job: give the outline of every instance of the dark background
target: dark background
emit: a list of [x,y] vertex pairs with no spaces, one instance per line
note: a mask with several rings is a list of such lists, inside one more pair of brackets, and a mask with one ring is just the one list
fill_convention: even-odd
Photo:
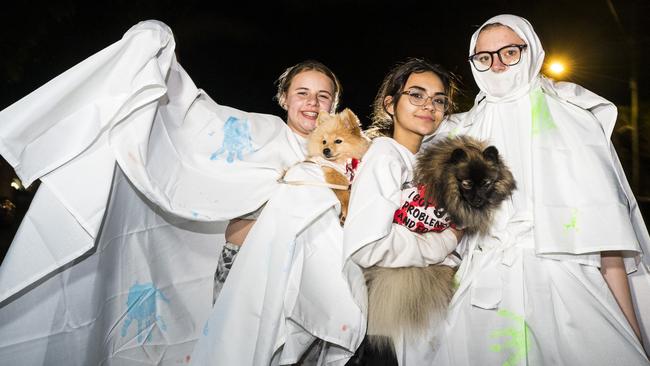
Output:
[[[635,190],[643,210],[649,211],[646,197],[650,196],[650,75],[647,62],[650,58],[650,32],[646,23],[650,18],[650,2],[641,0],[507,1],[376,1],[333,0],[325,2],[289,0],[258,2],[244,1],[125,1],[99,2],[66,0],[55,2],[28,2],[6,5],[0,11],[0,110],[11,104],[54,77],[119,39],[132,26],[141,20],[156,19],[167,23],[175,34],[178,59],[197,85],[219,103],[250,111],[284,115],[272,99],[275,92],[274,80],[288,66],[309,58],[321,60],[338,75],[343,85],[342,107],[350,107],[367,124],[372,100],[384,75],[392,65],[408,57],[422,57],[444,66],[459,76],[464,93],[459,100],[460,110],[468,109],[477,91],[467,60],[470,35],[489,17],[502,13],[516,14],[529,19],[542,41],[548,59],[557,54],[569,60],[569,71],[563,79],[578,83],[617,104],[621,111],[613,140],[625,168],[630,166],[629,81],[635,74],[638,80],[640,103],[639,132],[641,144],[641,182]],[[34,190],[16,190],[9,187],[14,173],[5,161],[0,161],[0,259],[28,205]]]

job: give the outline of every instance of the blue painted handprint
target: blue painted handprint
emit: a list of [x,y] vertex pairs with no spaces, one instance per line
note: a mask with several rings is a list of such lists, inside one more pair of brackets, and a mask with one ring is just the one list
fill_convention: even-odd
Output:
[[226,154],[226,161],[229,163],[233,163],[235,158],[243,161],[243,154],[252,151],[252,147],[249,124],[247,120],[242,120],[231,116],[226,121],[223,128],[224,136],[222,147],[210,155],[210,160],[217,160],[221,154]]
[[[161,317],[157,315],[156,299],[161,298],[164,302],[169,302],[162,292],[151,283],[141,284],[135,283],[129,290],[127,301],[127,315],[121,331],[121,337],[126,336],[130,325],[135,319],[137,322],[137,338],[139,343],[143,343],[143,337],[142,333],[153,324],[156,323],[161,330],[166,330],[166,326]],[[144,340],[144,342],[151,341],[151,332],[150,331]]]

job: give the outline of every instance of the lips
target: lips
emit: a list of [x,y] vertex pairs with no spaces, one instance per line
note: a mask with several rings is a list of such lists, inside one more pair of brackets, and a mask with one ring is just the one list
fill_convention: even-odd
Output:
[[316,119],[318,115],[318,112],[306,111],[301,111],[301,113],[305,118],[312,119]]
[[428,121],[434,121],[434,118],[431,116],[422,116],[416,115],[415,117],[419,119],[425,120]]

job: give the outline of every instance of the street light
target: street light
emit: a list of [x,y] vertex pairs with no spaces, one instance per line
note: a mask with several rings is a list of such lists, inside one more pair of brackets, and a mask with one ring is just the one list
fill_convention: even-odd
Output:
[[563,64],[559,62],[554,62],[549,65],[549,70],[554,74],[561,75],[565,70],[565,68]]
[[567,73],[568,69],[567,62],[564,61],[556,58],[557,59],[552,59],[547,63],[546,67],[546,71],[549,75],[557,78],[561,77]]

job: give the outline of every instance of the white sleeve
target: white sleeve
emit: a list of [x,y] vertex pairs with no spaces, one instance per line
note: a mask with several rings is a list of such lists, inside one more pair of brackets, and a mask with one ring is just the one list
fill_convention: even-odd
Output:
[[387,236],[363,247],[352,255],[352,261],[365,268],[375,265],[383,267],[407,267],[411,266],[422,267],[443,262],[448,255],[457,247],[457,238],[450,229],[439,233],[431,232],[423,234],[416,233],[399,224],[392,224],[390,232]]
[[440,233],[417,234],[398,224],[393,223],[394,211],[400,207],[402,186],[410,177],[409,164],[395,152],[372,148],[366,155],[359,171],[353,182],[348,215],[344,229],[344,257],[363,267],[377,265],[387,267],[425,266],[441,262],[457,247],[457,238],[450,229]]

